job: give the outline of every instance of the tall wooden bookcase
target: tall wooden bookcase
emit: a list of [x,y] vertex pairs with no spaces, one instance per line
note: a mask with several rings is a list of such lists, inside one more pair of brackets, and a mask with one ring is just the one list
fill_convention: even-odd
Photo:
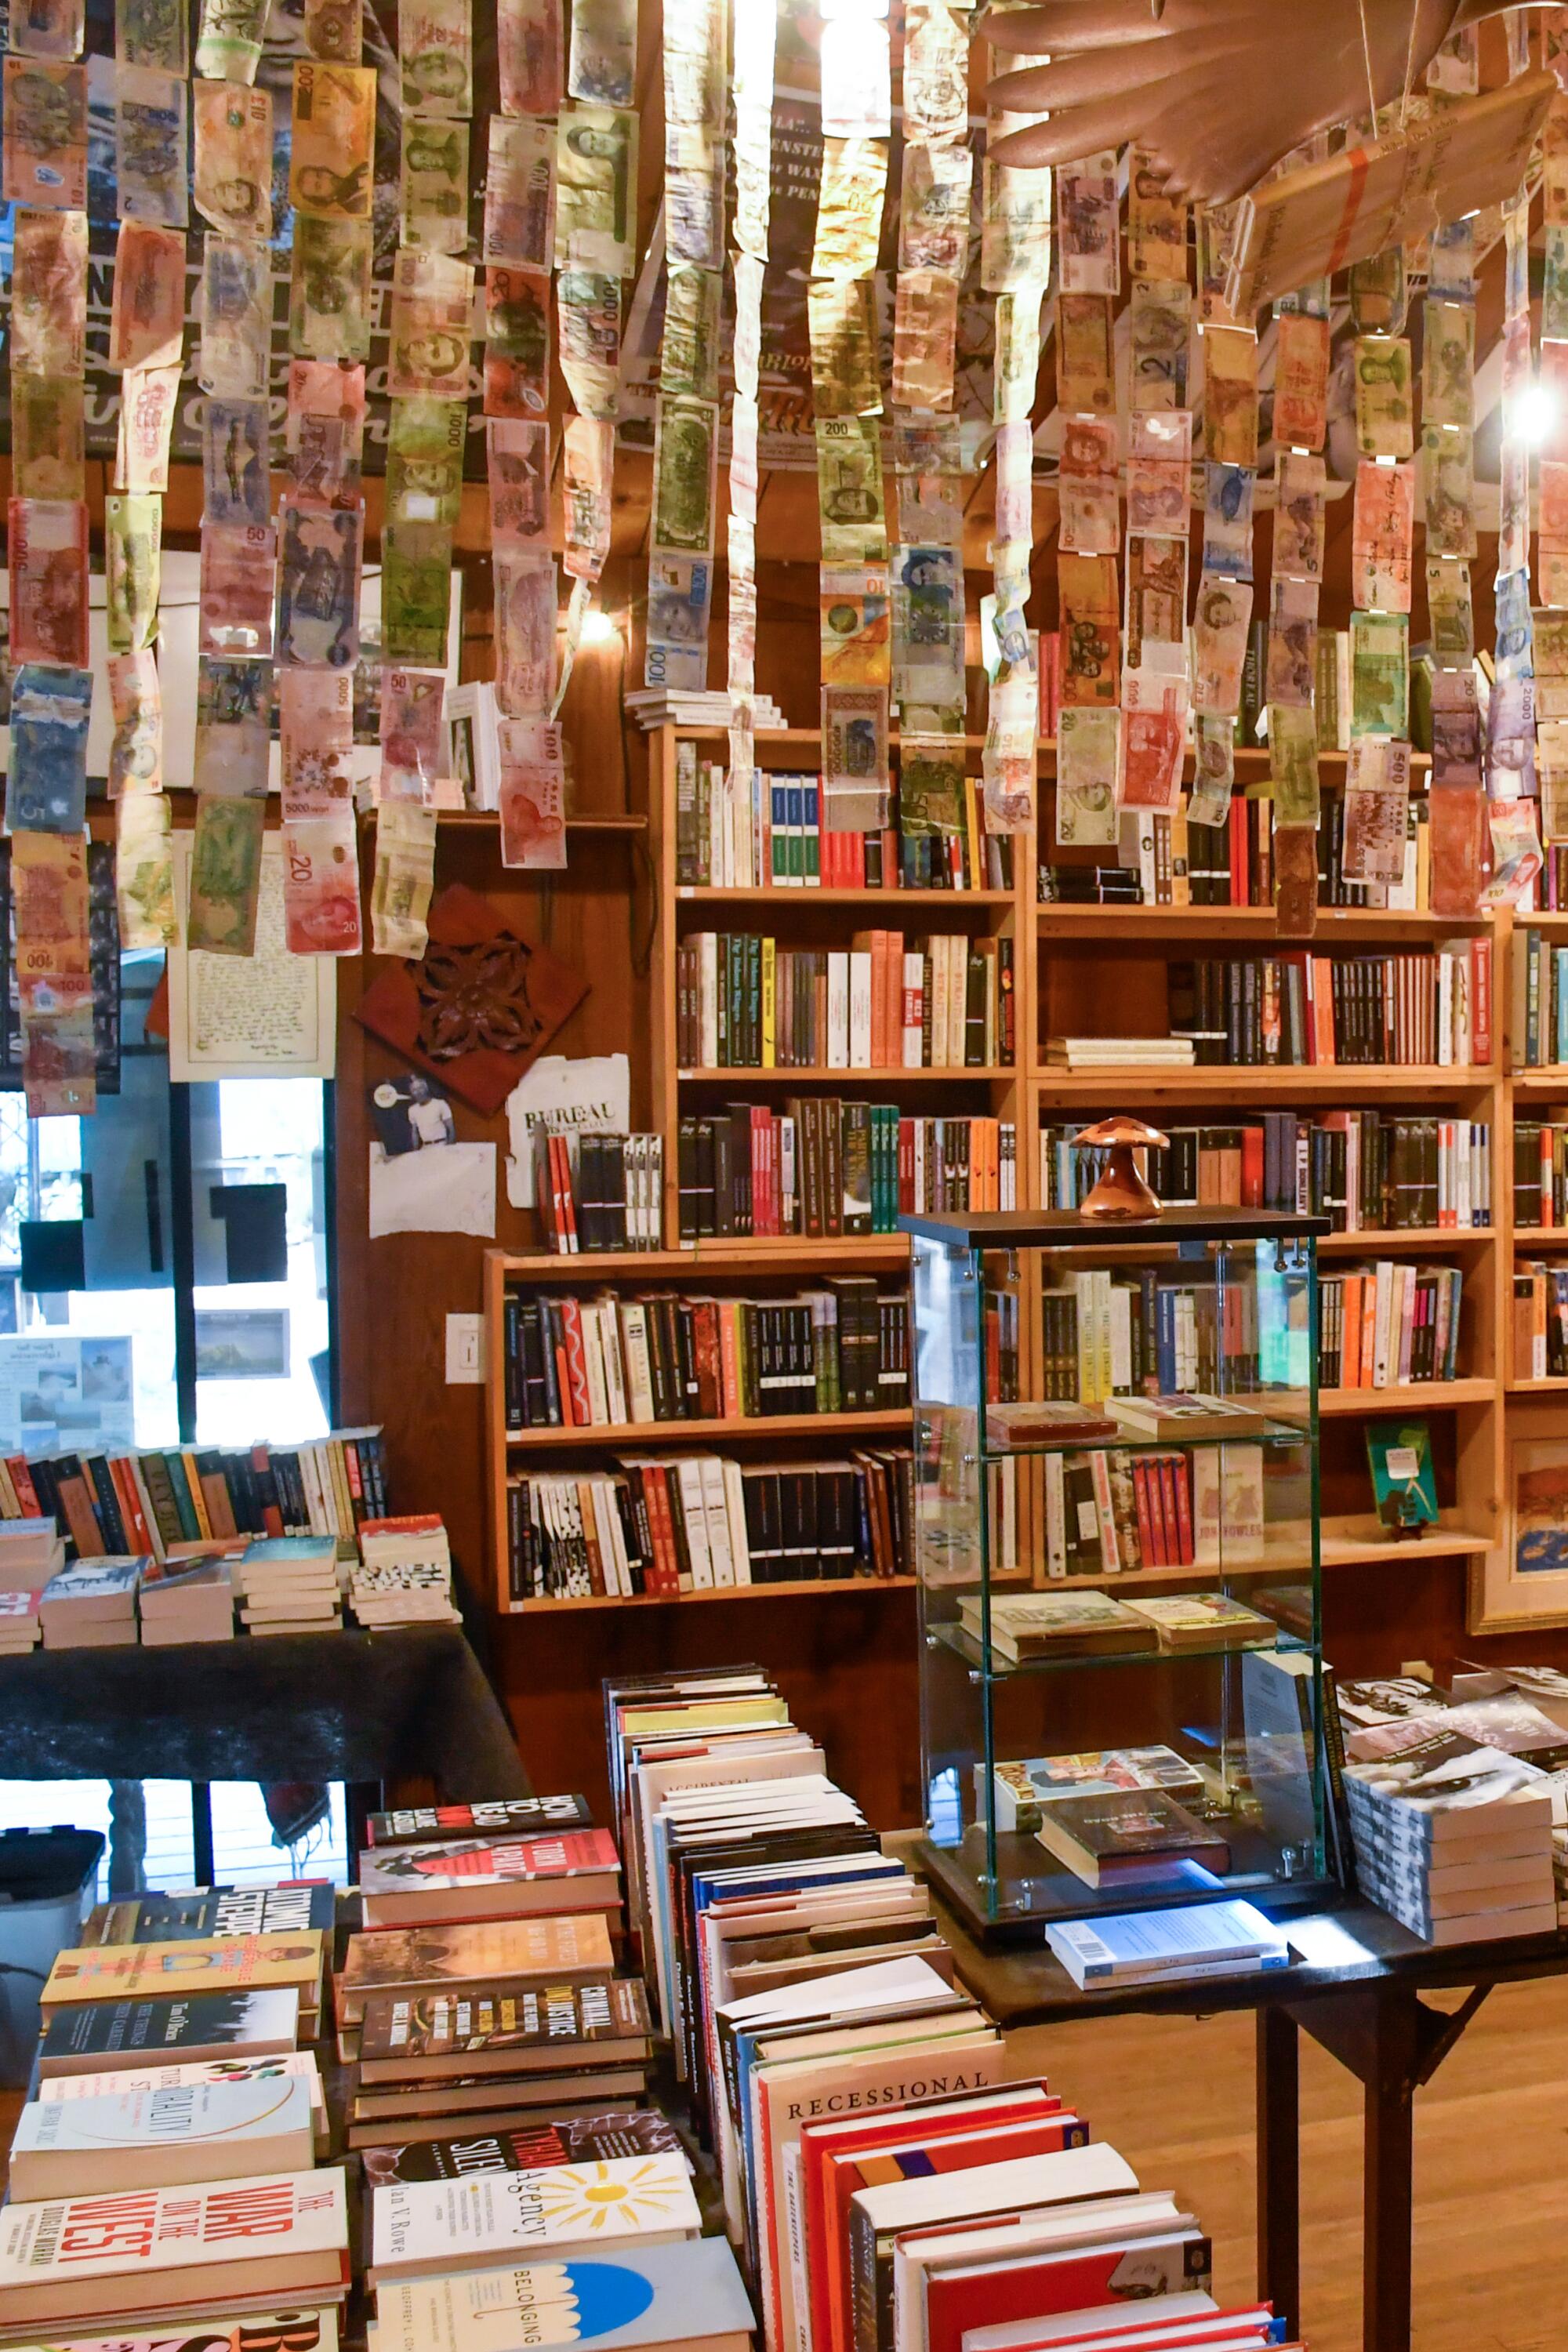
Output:
[[[616,1451],[697,1444],[749,1454],[798,1441],[833,1449],[896,1433],[905,1416],[858,1414],[506,1433],[500,1311],[508,1286],[655,1289],[698,1286],[753,1296],[787,1292],[836,1271],[895,1276],[906,1255],[899,1238],[713,1240],[678,1248],[677,1139],[681,1116],[729,1099],[767,1100],[816,1087],[889,1101],[914,1114],[988,1114],[1016,1122],[1018,1207],[1040,1206],[1038,1127],[1119,1108],[1159,1118],[1232,1119],[1272,1108],[1404,1107],[1489,1122],[1492,1151],[1492,1225],[1335,1235],[1321,1245],[1322,1265],[1378,1256],[1456,1263],[1464,1274],[1458,1379],[1397,1389],[1321,1391],[1324,1446],[1322,1566],[1373,1576],[1406,1563],[1444,1564],[1468,1580],[1472,1623],[1501,1626],[1498,1567],[1505,1537],[1508,1417],[1568,1393],[1568,1379],[1519,1383],[1510,1378],[1514,1255],[1568,1252],[1568,1230],[1513,1229],[1513,1117],[1568,1104],[1568,1068],[1515,1074],[1510,1034],[1512,936],[1521,924],[1540,924],[1568,942],[1568,916],[1470,918],[1322,907],[1313,952],[1394,950],[1479,935],[1493,940],[1493,1060],[1479,1066],[1134,1069],[1072,1075],[1048,1066],[1044,1046],[1051,1033],[1165,1035],[1169,962],[1193,954],[1268,953],[1278,938],[1271,908],[1037,905],[1037,855],[1050,857],[1055,747],[1041,745],[1038,834],[1014,839],[1014,887],[1003,891],[685,888],[677,885],[675,826],[677,743],[689,735],[706,757],[723,757],[721,730],[663,729],[648,738],[648,837],[656,905],[650,1006],[652,1123],[665,1139],[665,1251],[574,1257],[486,1254],[488,1513],[496,1606],[510,1614],[586,1608],[644,1609],[890,1590],[910,1580],[767,1585],[671,1599],[510,1601],[508,1594],[506,1484],[510,1474],[599,1460]],[[1011,936],[1015,941],[1016,1066],[987,1070],[682,1070],[676,1060],[676,950],[688,930],[758,928],[792,945],[847,946],[852,931],[872,926]],[[1394,1546],[1373,1518],[1363,1441],[1366,1419],[1405,1412],[1430,1417],[1444,1512],[1440,1528]],[[816,730],[788,730],[758,736],[758,765],[773,771],[817,767],[821,742]],[[1040,1341],[1026,1293],[1022,1334],[1025,1392],[1038,1392]],[[1237,752],[1238,787],[1266,772],[1266,752]],[[1343,758],[1322,756],[1325,783],[1341,781]],[[968,764],[977,770],[982,739],[969,737]]]

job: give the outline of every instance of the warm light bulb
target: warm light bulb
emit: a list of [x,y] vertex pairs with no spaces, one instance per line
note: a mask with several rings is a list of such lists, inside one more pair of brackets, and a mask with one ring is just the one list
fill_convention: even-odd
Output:
[[1534,383],[1522,393],[1514,405],[1513,428],[1522,439],[1531,445],[1538,445],[1548,439],[1554,428],[1558,419],[1558,405],[1552,391],[1541,383]]
[[618,640],[618,632],[615,620],[609,614],[597,609],[591,609],[584,617],[582,631],[582,643],[585,646],[605,646]]

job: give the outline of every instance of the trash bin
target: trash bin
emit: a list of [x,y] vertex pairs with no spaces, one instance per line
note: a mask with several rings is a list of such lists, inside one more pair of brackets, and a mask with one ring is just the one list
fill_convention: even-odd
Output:
[[21,2088],[29,2079],[40,2026],[39,1996],[58,1952],[74,1946],[93,1893],[105,1841],[101,1833],[58,1826],[47,1829],[11,1829],[0,1833],[0,2085]]

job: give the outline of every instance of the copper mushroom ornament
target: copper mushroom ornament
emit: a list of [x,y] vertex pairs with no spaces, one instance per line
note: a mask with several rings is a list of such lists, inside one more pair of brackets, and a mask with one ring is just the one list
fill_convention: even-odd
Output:
[[1167,1136],[1139,1119],[1116,1115],[1079,1132],[1072,1140],[1074,1148],[1110,1148],[1110,1162],[1082,1203],[1080,1213],[1085,1218],[1104,1221],[1141,1220],[1160,1215],[1162,1203],[1139,1171],[1133,1156],[1136,1150],[1167,1146]]

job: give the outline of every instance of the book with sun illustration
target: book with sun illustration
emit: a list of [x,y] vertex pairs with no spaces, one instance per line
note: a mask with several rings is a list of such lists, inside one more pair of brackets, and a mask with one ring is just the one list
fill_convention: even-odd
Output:
[[515,2263],[529,2256],[608,2244],[658,2245],[698,2237],[701,2220],[683,2156],[658,2154],[596,2163],[561,2166],[530,2173],[487,2173],[450,2181],[400,2183],[374,2189],[369,2284],[377,2288],[392,2283]]

